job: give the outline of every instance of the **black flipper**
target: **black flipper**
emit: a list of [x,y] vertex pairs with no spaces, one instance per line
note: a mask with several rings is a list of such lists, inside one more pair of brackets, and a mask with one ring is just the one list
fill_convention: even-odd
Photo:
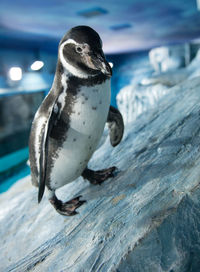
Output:
[[123,118],[121,114],[118,109],[117,109],[112,106],[110,106],[110,107],[107,120],[108,124],[110,139],[111,145],[114,147],[119,144],[123,136],[124,130],[124,125]]
[[41,145],[40,149],[39,166],[40,166],[38,170],[39,174],[39,185],[38,198],[38,202],[39,204],[43,196],[45,190],[46,170],[47,166],[48,148],[48,140],[57,115],[54,111],[54,107],[57,101],[57,99],[56,99],[49,109],[49,112],[46,123],[45,123],[43,128],[42,129],[42,136],[40,144]]

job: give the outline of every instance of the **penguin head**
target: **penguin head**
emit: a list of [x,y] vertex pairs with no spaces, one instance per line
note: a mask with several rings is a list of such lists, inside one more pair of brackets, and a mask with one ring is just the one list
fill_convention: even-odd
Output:
[[73,75],[80,78],[87,78],[91,76],[99,75],[103,73],[107,77],[111,77],[112,74],[112,70],[109,64],[106,60],[102,48],[102,42],[100,37],[96,31],[91,28],[87,26],[78,26],[73,28],[68,32],[64,36],[60,42],[59,47],[59,57],[62,64],[65,69]]

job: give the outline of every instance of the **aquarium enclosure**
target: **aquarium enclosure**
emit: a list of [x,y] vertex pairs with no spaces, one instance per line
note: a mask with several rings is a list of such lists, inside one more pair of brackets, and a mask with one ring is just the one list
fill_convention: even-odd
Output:
[[[0,271],[128,271],[141,272],[145,271],[194,272],[200,271],[200,239],[199,235],[200,227],[199,215],[200,197],[199,185],[200,175],[200,9],[200,0],[176,0],[160,1],[156,0],[92,1],[73,0],[29,1],[17,0],[13,1],[1,0],[0,5],[0,201],[0,220],[2,241],[0,243]],[[65,200],[82,194],[88,205],[80,207],[78,215],[66,218],[50,209],[46,192],[40,206],[37,202],[38,189],[31,185],[29,154],[29,136],[33,119],[44,98],[50,93],[60,56],[59,43],[65,33],[75,26],[88,26],[94,29],[101,38],[106,59],[112,69],[110,104],[122,113],[125,129],[121,143],[115,147],[110,146],[110,126],[106,125],[100,141],[88,165],[95,170],[103,169],[115,165],[118,169],[113,178],[98,186],[93,186],[83,180],[81,176],[58,191],[58,195]],[[82,49],[74,47],[71,55]],[[73,47],[78,44],[72,40]],[[43,159],[37,159],[40,164]]]

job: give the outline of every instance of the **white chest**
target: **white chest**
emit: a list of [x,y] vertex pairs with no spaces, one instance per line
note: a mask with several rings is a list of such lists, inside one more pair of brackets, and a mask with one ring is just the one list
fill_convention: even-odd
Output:
[[91,134],[95,135],[99,135],[100,131],[103,129],[107,118],[110,102],[110,82],[109,80],[104,83],[100,85],[97,85],[93,87],[82,87],[79,92],[76,99],[73,107],[73,111],[70,117],[71,121],[70,128],[82,134],[83,135],[87,135]]
[[58,183],[59,181],[59,185],[53,187],[62,187],[63,185],[72,181],[81,175],[97,146],[102,135],[107,118],[110,104],[110,98],[111,94],[110,87],[110,80],[108,80],[102,84],[91,87],[82,87],[79,92],[75,100],[72,108],[72,112],[70,116],[70,127],[67,133],[66,141],[64,142],[62,147],[59,152],[58,157],[55,162],[51,176],[51,181]]

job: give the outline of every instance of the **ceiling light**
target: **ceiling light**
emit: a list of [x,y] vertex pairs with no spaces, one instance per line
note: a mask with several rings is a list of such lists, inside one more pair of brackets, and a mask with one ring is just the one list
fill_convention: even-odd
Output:
[[95,7],[93,8],[92,8],[84,10],[78,12],[78,15],[82,16],[86,18],[91,18],[96,16],[103,15],[108,13],[108,11],[100,7]]
[[10,79],[14,81],[18,81],[21,80],[22,76],[22,69],[19,67],[12,67],[9,71],[9,75]]
[[123,23],[125,24],[118,24],[110,26],[110,30],[111,29],[115,31],[118,31],[123,30],[129,28],[133,27],[132,26],[132,25],[128,23]]
[[197,0],[197,9],[200,10],[200,0]]
[[44,62],[42,61],[36,61],[31,65],[31,69],[35,71],[39,70],[44,66]]

